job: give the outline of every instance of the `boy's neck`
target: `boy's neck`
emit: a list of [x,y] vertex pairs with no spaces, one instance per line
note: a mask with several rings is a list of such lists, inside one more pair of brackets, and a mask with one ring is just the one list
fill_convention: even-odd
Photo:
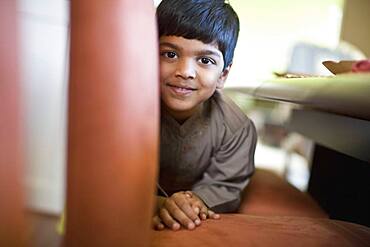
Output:
[[203,103],[202,103],[198,105],[194,108],[188,111],[181,112],[177,111],[174,111],[170,109],[162,102],[162,106],[180,125],[183,124],[183,123],[197,112],[203,108]]

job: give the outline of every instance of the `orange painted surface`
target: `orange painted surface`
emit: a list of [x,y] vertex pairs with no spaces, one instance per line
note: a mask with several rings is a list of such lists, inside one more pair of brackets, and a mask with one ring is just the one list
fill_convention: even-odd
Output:
[[73,0],[71,4],[71,44],[68,123],[67,213],[66,228],[66,246],[148,246],[150,239],[150,225],[153,208],[158,157],[159,125],[158,50],[154,8],[152,0],[122,1]]
[[0,1],[0,98],[0,246],[25,246],[25,225],[23,205],[23,190],[21,181],[23,156],[22,149],[21,115],[20,102],[20,90],[18,78],[17,61],[17,50],[16,1],[12,0]]

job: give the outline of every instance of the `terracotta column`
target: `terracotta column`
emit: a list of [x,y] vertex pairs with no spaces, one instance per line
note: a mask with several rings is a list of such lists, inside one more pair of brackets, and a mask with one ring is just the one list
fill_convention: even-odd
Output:
[[20,99],[20,90],[18,77],[17,50],[17,35],[16,12],[16,1],[12,0],[2,0],[0,3],[0,246],[24,246],[25,242],[24,227],[25,227],[23,201],[23,190],[21,182],[21,169],[23,156],[22,151],[22,141]]
[[69,93],[67,200],[66,246],[145,246],[149,245],[150,224],[154,199],[158,154],[159,130],[158,50],[154,6],[152,0],[118,0],[112,1],[90,0],[72,0],[71,5],[71,47]]

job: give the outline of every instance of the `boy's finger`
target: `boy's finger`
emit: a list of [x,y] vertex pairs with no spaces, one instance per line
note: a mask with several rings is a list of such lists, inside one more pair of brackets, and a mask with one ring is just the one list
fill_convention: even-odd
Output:
[[192,206],[194,213],[195,211],[195,214],[199,215],[200,211],[199,207],[194,205]]
[[163,230],[165,226],[163,225],[159,216],[157,215],[155,215],[152,219],[152,225],[154,229],[159,230]]
[[186,191],[184,192],[185,194],[188,198],[192,198],[193,197],[193,193],[190,191]]
[[208,208],[204,206],[203,205],[200,209],[200,216],[202,220],[206,220],[208,215]]
[[203,220],[207,219],[208,211],[207,205],[206,207],[205,204],[201,201],[199,199],[193,198],[192,200],[192,204],[193,208],[197,208],[198,209],[198,213],[197,213],[202,220]]
[[192,206],[192,208],[195,213],[198,217],[194,222],[198,227],[201,223],[201,220],[199,216],[200,210],[198,206]]
[[208,210],[208,217],[212,219],[220,219],[220,215],[213,212],[214,211]]
[[175,231],[180,229],[181,226],[180,225],[177,221],[175,221],[169,213],[167,209],[163,208],[161,208],[159,214],[159,215],[161,219],[167,227]]
[[193,208],[197,208],[199,211],[196,212],[197,215],[199,215],[200,219],[205,220],[207,219],[208,212],[208,208],[207,207],[204,203],[197,195],[190,191],[186,191],[185,193],[187,193],[191,194],[191,198],[189,198],[190,201]]
[[202,203],[195,202],[193,205],[193,208],[197,208],[198,213],[197,213],[202,220],[208,219],[207,218],[208,212],[208,208]]

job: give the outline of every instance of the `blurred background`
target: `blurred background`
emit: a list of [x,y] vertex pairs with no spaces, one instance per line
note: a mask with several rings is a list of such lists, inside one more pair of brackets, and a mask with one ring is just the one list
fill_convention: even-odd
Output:
[[[368,29],[370,4],[370,0],[261,0],[257,1],[247,0],[229,0],[239,16],[241,23],[240,37],[235,53],[234,63],[225,90],[256,124],[259,134],[259,140],[255,157],[257,167],[270,168],[302,191],[306,189],[309,175],[310,157],[312,150],[312,142],[295,133],[290,133],[282,126],[289,114],[290,106],[271,102],[261,102],[252,99],[245,95],[228,89],[273,78],[275,72],[303,73],[313,75],[327,75],[331,74],[320,64],[324,60],[359,59],[370,56],[370,33]],[[27,195],[27,206],[33,210],[54,215],[60,214],[63,209],[65,201],[66,135],[67,84],[68,78],[69,0],[44,1],[40,0],[18,0],[18,11],[20,30],[20,47],[21,77],[23,89],[25,113],[24,125],[27,137],[26,148],[27,152],[25,174],[25,184]],[[161,1],[153,1],[156,6]]]

